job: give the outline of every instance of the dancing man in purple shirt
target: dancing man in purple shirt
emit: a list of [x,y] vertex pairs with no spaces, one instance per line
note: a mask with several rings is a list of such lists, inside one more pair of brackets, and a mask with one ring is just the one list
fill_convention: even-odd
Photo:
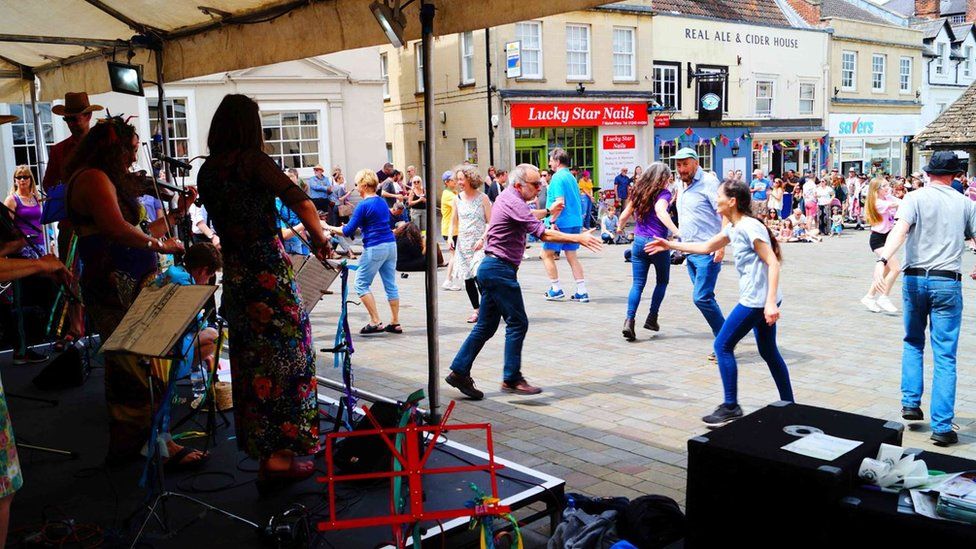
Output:
[[[502,392],[530,395],[541,393],[541,388],[531,386],[521,374],[521,352],[528,325],[521,289],[517,279],[517,272],[524,254],[527,235],[531,234],[545,242],[577,243],[593,251],[599,251],[602,247],[600,239],[593,234],[595,229],[578,234],[569,234],[546,228],[540,219],[560,212],[546,209],[532,210],[525,202],[535,199],[540,189],[540,171],[530,164],[521,164],[509,173],[511,183],[498,197],[493,206],[485,240],[485,257],[478,270],[477,280],[481,293],[480,314],[477,322],[460,349],[451,366],[452,371],[445,381],[471,399],[480,400],[485,394],[477,389],[470,374],[474,361],[486,342],[494,335],[502,318],[506,321],[506,333]],[[556,204],[560,211],[563,204]]]

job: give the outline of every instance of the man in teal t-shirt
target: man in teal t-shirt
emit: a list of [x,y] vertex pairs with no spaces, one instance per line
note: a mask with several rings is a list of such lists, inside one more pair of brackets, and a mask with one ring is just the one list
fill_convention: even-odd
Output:
[[[547,217],[547,225],[564,233],[580,234],[582,226],[582,208],[580,192],[577,181],[569,169],[571,161],[567,152],[559,147],[550,152],[549,166],[553,174],[549,183],[546,201],[546,210],[551,209],[556,202],[565,205],[562,211],[554,216]],[[578,244],[547,242],[543,244],[542,259],[551,284],[545,294],[546,300],[557,301],[565,299],[565,294],[560,287],[555,259],[557,252],[564,251],[573,273],[577,286],[577,291],[570,299],[584,303],[590,301],[585,286],[583,268],[577,257]]]

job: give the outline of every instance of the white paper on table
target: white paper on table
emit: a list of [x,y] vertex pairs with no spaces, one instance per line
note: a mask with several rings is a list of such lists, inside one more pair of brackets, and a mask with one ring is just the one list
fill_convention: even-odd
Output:
[[931,492],[912,489],[910,492],[915,510],[915,512],[927,517],[939,520],[947,520],[939,516],[936,511],[938,496],[937,492]]
[[830,436],[823,433],[813,433],[792,442],[782,447],[782,449],[802,455],[828,461],[832,461],[860,446],[863,442]]

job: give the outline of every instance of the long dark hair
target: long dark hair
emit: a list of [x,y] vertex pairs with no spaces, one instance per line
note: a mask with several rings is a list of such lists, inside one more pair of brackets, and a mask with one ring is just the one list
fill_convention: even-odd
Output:
[[766,229],[769,236],[771,247],[778,260],[782,261],[781,249],[778,241],[772,231],[763,221],[758,219],[752,214],[751,207],[751,193],[749,188],[745,182],[736,180],[726,179],[721,186],[722,190],[727,197],[736,199],[736,210],[744,216],[750,217],[760,222]]
[[263,151],[264,141],[258,104],[248,96],[237,94],[229,94],[224,97],[214,114],[211,124],[207,142],[210,153],[215,155],[238,151]]
[[668,166],[661,162],[655,162],[649,166],[647,170],[642,171],[635,184],[635,188],[631,191],[634,204],[635,218],[643,221],[654,212],[655,204],[661,192],[665,190],[672,174]]
[[120,117],[110,117],[99,121],[80,141],[67,161],[65,171],[73,176],[83,169],[96,169],[104,172],[115,187],[119,206],[125,220],[134,225],[140,221],[137,185],[129,173],[129,168],[135,159],[133,149],[133,139],[137,134],[135,128]]

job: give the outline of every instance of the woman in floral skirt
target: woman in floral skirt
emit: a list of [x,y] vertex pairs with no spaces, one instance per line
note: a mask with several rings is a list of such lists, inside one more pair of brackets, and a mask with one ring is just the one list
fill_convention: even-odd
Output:
[[200,196],[221,239],[224,267],[222,312],[229,325],[229,339],[238,447],[259,461],[258,487],[262,492],[270,484],[305,479],[314,472],[313,462],[296,458],[315,454],[319,447],[314,354],[308,315],[301,305],[293,268],[282,245],[275,210],[276,196],[300,218],[320,259],[328,256],[330,246],[314,206],[263,150],[263,136],[257,103],[243,95],[227,95],[214,114],[208,139],[210,155],[197,176]]

